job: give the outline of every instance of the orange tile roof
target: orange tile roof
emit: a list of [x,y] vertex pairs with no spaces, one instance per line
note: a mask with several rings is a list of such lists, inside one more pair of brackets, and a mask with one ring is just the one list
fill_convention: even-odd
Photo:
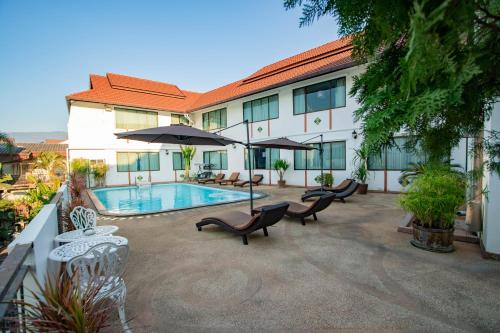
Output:
[[352,46],[350,38],[344,38],[323,45],[264,67],[245,78],[204,93],[198,93],[179,89],[176,85],[109,73],[105,76],[91,75],[91,89],[83,92],[67,95],[67,100],[96,102],[109,104],[179,112],[191,112],[239,98],[324,74],[356,65],[351,56]]

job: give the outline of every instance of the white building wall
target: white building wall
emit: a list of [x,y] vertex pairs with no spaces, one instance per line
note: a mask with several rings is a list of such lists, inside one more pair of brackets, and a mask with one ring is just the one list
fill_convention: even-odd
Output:
[[[348,95],[353,83],[353,77],[365,69],[362,65],[277,88],[197,111],[190,114],[195,127],[202,128],[202,113],[223,108],[227,108],[227,123],[228,127],[243,122],[243,102],[275,94],[279,95],[279,118],[250,124],[250,139],[254,142],[270,138],[287,137],[300,143],[323,133],[325,142],[346,141],[346,170],[332,170],[336,184],[351,176],[353,167],[354,149],[358,148],[362,141],[361,135],[354,139],[352,134],[353,130],[360,134],[360,128],[353,120],[353,113],[358,107],[356,100]],[[105,159],[110,168],[106,181],[107,185],[122,185],[134,184],[136,177],[140,175],[145,179],[149,179],[153,182],[165,182],[178,180],[181,172],[174,172],[171,152],[180,150],[178,146],[146,143],[116,139],[114,133],[121,131],[115,128],[115,114],[112,106],[105,107],[103,104],[76,102],[71,105],[68,129],[69,158]],[[346,77],[346,90],[347,94],[345,107],[299,115],[293,115],[293,89],[341,77]],[[153,151],[160,152],[160,171],[148,172],[116,172],[116,153],[120,151]],[[213,150],[226,150],[228,155],[228,170],[221,170],[227,174],[239,170],[241,179],[248,179],[248,172],[244,168],[244,148],[240,145],[223,147],[198,146],[192,167],[192,173],[196,172],[198,164],[203,162],[203,152]],[[291,166],[284,176],[289,185],[302,186],[316,186],[314,178],[320,174],[320,170],[294,170],[294,151],[281,150],[280,157],[287,160]],[[400,171],[370,171],[368,181],[370,190],[400,191],[401,187],[398,181]],[[246,127],[242,124],[231,128],[225,129],[219,134],[245,142],[246,138]],[[255,170],[253,174],[264,174],[264,184],[276,184],[278,177],[274,170]],[[466,144],[462,143],[451,155],[455,162],[465,165],[465,155],[462,148]],[[159,112],[159,126],[170,125],[170,112]],[[320,142],[319,137],[309,142]]]
[[[500,255],[500,176],[491,172],[486,172],[483,185],[488,191],[488,195],[483,197],[483,231],[481,239],[485,250],[490,253]],[[486,126],[486,131],[485,136],[489,136],[489,131],[500,131],[500,103],[496,103],[490,120]]]

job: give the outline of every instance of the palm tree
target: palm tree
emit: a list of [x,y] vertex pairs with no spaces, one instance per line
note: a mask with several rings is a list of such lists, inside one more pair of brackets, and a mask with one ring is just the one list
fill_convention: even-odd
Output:
[[189,179],[189,173],[191,160],[193,159],[196,152],[196,147],[192,146],[186,146],[180,145],[181,152],[184,160],[185,166],[185,172],[184,179],[187,180]]
[[39,156],[35,159],[35,168],[45,169],[51,177],[55,176],[57,170],[64,170],[66,166],[65,159],[61,155],[54,152],[41,152]]
[[3,132],[0,132],[0,143],[5,144],[7,147],[9,151],[13,152],[14,149],[13,148],[15,147],[13,139]]

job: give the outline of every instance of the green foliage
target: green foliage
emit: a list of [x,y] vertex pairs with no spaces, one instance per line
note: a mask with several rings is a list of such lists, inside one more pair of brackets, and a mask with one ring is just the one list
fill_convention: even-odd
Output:
[[180,145],[181,153],[184,159],[185,165],[185,170],[184,179],[189,179],[189,173],[191,162],[194,157],[196,153],[196,147],[192,146],[186,146]]
[[81,158],[77,158],[79,159],[74,159],[71,161],[70,168],[73,173],[76,173],[82,175],[87,175],[90,171],[90,165],[89,160]]
[[319,175],[314,178],[315,182],[319,183],[320,185],[330,187],[332,186],[334,182],[334,178],[332,174],[330,173],[323,173],[323,175]]
[[8,174],[9,175],[7,175],[0,177],[0,189],[8,189],[12,187],[8,182],[13,180],[12,176]]
[[425,168],[422,173],[415,177],[409,187],[406,193],[401,194],[400,199],[401,206],[407,211],[414,213],[416,218],[423,227],[446,229],[453,227],[455,218],[456,211],[460,205],[465,204],[465,178],[462,173],[451,171],[449,165],[433,165]]
[[285,173],[288,169],[290,165],[289,164],[286,160],[282,159],[278,159],[277,161],[276,159],[273,165],[274,170],[278,173],[281,182],[283,179]]
[[368,177],[368,157],[369,155],[367,147],[363,144],[362,147],[358,149],[355,149],[355,153],[354,162],[355,167],[353,172],[352,177],[360,182],[360,183],[365,184]]
[[56,176],[56,174],[65,172],[66,166],[66,162],[64,157],[54,152],[41,152],[39,156],[35,159],[35,168],[45,169],[51,177]]
[[107,165],[103,163],[99,163],[91,167],[91,172],[98,186],[104,186],[104,181],[107,173],[109,169],[108,165]]
[[[430,160],[437,161],[449,155],[451,149],[463,137],[477,136],[482,131],[485,120],[489,118],[493,101],[500,93],[500,80],[498,58],[500,51],[500,2],[496,0],[466,1],[438,1],[426,0],[404,1],[380,0],[365,1],[359,0],[284,0],[285,7],[289,9],[298,6],[303,6],[301,25],[311,24],[315,19],[325,15],[334,15],[340,26],[340,33],[345,36],[352,35],[354,48],[353,55],[357,61],[367,63],[367,70],[355,78],[350,95],[356,96],[361,106],[355,113],[355,120],[361,122],[366,146],[369,152],[378,152],[385,146],[390,145],[395,133],[403,131],[409,133],[427,154]],[[493,149],[490,160],[498,159],[500,151]],[[487,163],[488,168],[496,165]]]

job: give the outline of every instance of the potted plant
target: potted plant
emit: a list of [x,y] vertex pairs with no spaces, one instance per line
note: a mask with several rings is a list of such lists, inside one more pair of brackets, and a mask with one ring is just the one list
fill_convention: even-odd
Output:
[[357,192],[359,194],[366,194],[368,189],[368,184],[366,183],[368,176],[368,169],[367,165],[368,161],[368,152],[367,147],[363,146],[359,149],[355,149],[354,165],[355,165],[352,177],[357,180],[359,184]]
[[451,170],[449,166],[439,166],[437,167],[425,168],[423,172],[414,178],[408,188],[407,192],[401,195],[400,200],[400,204],[405,210],[414,214],[415,218],[413,224],[413,233],[414,239],[410,241],[412,245],[426,250],[438,252],[450,252],[454,250],[453,243],[453,237],[455,216],[457,208],[463,204],[465,200],[465,178],[462,173]]
[[279,159],[275,161],[273,166],[279,176],[278,185],[280,188],[285,187],[286,181],[282,178],[284,178],[284,174],[287,170],[289,168],[289,164],[286,160],[282,159]]
[[321,185],[325,187],[330,187],[332,186],[334,182],[334,178],[332,174],[330,173],[323,173],[323,175],[319,175],[314,178],[315,181]]
[[180,145],[181,154],[182,154],[184,160],[185,166],[185,170],[183,179],[186,181],[190,181],[190,174],[189,176],[190,166],[191,162],[194,157],[196,153],[196,147],[192,146],[186,146]]

